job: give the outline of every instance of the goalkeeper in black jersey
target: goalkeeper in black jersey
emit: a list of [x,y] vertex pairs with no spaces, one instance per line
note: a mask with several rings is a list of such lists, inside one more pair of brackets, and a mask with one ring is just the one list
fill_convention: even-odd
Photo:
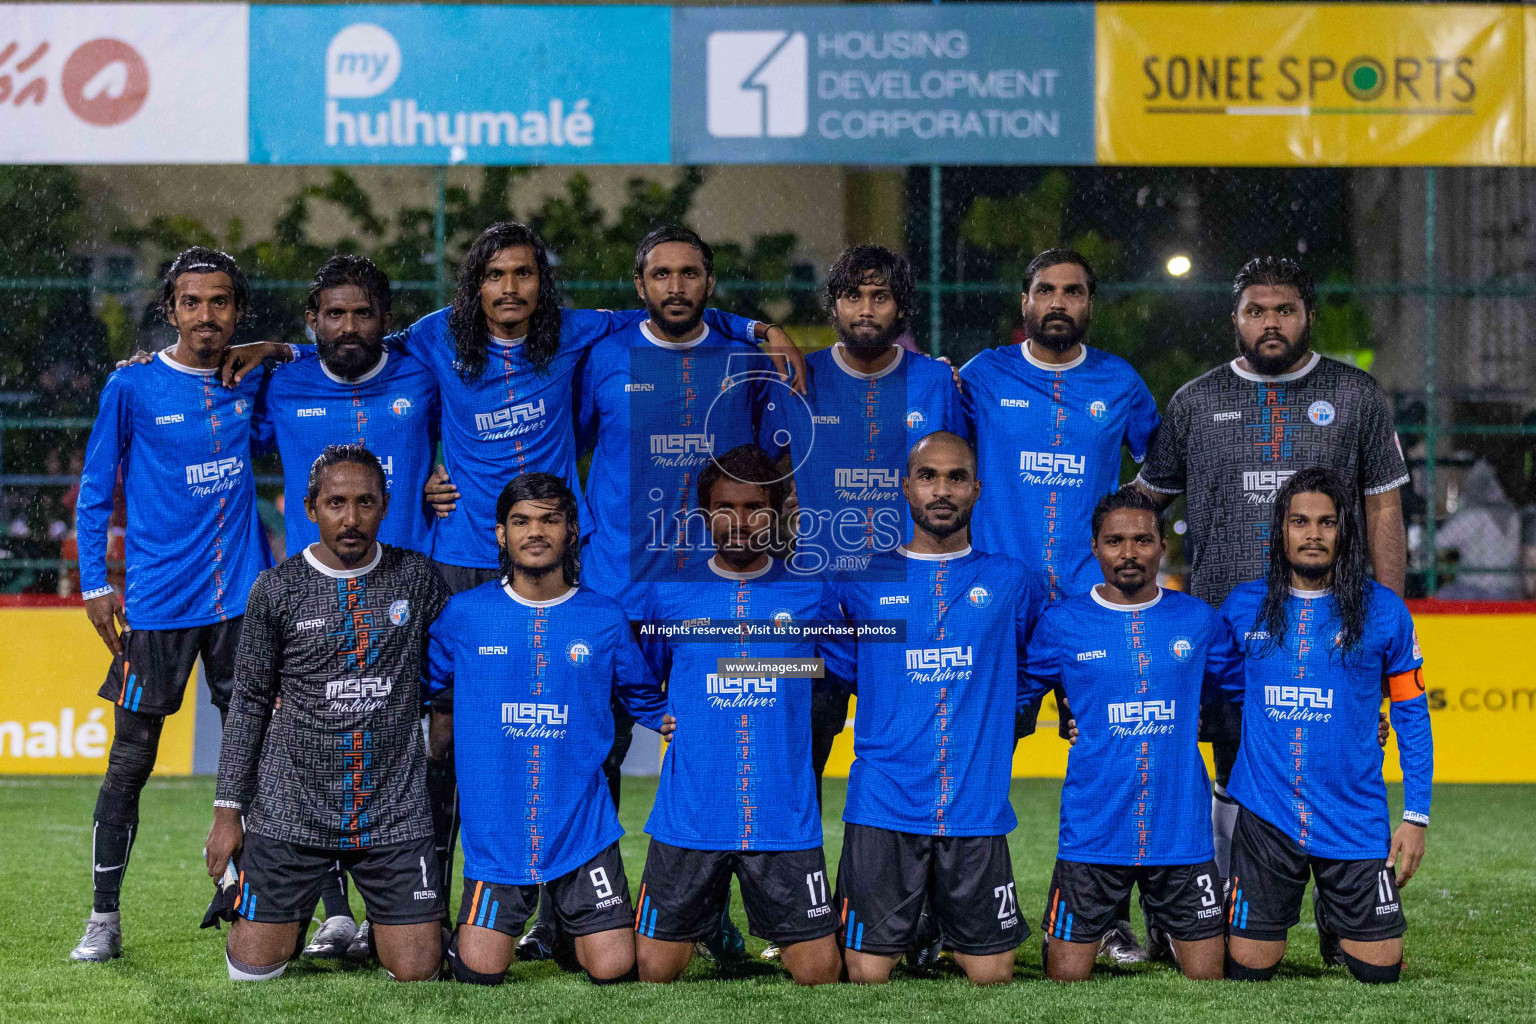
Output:
[[236,663],[236,687],[223,738],[213,824],[207,845],[207,870],[218,878],[235,858],[237,893],[226,958],[232,980],[270,980],[282,974],[320,892],[322,881],[340,859],[364,898],[380,961],[399,981],[435,978],[443,956],[439,925],[444,913],[426,787],[425,743],[418,723],[427,628],[446,604],[448,591],[423,554],[377,543],[377,532],[389,505],[383,471],[376,457],[360,446],[327,447],[312,468],[305,506],[322,539],[259,577],[252,591]]

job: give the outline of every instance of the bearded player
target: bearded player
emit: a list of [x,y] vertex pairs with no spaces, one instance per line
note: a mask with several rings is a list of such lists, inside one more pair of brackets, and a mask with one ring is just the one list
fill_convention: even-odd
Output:
[[[1264,579],[1237,585],[1220,610],[1242,645],[1245,679],[1242,737],[1229,789],[1240,808],[1235,826],[1228,902],[1229,978],[1259,981],[1273,977],[1285,952],[1287,931],[1296,924],[1309,874],[1319,928],[1338,937],[1343,964],[1362,983],[1389,983],[1400,978],[1406,922],[1398,889],[1412,878],[1423,859],[1430,810],[1433,748],[1420,650],[1410,613],[1400,597],[1367,575],[1368,555],[1352,481],[1320,466],[1296,472],[1279,491],[1272,510],[1269,560]],[[1389,700],[1404,780],[1404,810],[1395,830],[1391,825],[1378,736],[1378,710],[1384,697]]]

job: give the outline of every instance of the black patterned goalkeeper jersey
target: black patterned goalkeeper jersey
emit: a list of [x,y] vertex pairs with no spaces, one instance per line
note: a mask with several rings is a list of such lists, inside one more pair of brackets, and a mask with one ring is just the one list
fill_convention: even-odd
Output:
[[1396,489],[1409,479],[1388,403],[1376,381],[1363,370],[1314,353],[1302,369],[1284,375],[1264,376],[1239,369],[1236,360],[1215,368],[1181,388],[1171,400],[1137,480],[1158,493],[1186,495],[1191,593],[1218,607],[1237,584],[1263,577],[1269,552],[1270,517],[1276,492],[1295,471],[1320,465],[1340,473],[1362,496]]
[[450,595],[424,555],[380,544],[371,562],[353,570],[335,570],[322,565],[308,549],[260,575],[251,591],[236,661],[236,687],[225,725],[217,786],[217,804],[249,806],[245,828],[252,833],[302,846],[349,850],[406,842],[433,834],[425,783],[425,747],[420,725],[421,681],[428,628]]

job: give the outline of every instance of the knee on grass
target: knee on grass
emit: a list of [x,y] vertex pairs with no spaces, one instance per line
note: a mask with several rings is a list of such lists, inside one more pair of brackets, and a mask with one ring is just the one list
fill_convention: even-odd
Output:
[[1272,979],[1279,970],[1279,961],[1267,967],[1258,968],[1249,967],[1227,957],[1225,973],[1227,979],[1241,981],[1267,981]]
[[458,935],[455,935],[448,948],[447,954],[451,975],[461,983],[492,987],[501,985],[505,981],[506,969],[492,973],[476,971],[464,963],[460,955]]
[[1403,962],[1390,965],[1374,965],[1358,959],[1344,951],[1343,956],[1347,968],[1355,979],[1365,984],[1389,984],[1399,982]]
[[233,957],[226,951],[226,961],[230,980],[254,982],[276,980],[284,973],[290,961],[284,960],[271,966],[259,966],[247,964]]

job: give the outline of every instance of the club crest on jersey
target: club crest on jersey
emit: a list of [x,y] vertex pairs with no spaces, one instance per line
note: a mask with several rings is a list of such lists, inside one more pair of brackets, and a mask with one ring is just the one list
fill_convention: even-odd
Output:
[[250,408],[250,403],[245,399],[241,398],[234,401],[234,411],[237,416],[243,418],[248,415]]
[[793,622],[793,615],[789,609],[780,609],[772,612],[771,616],[771,620],[778,629],[787,629]]
[[1192,641],[1185,637],[1181,636],[1173,639],[1169,646],[1170,653],[1175,660],[1182,663],[1189,660],[1193,651]]
[[1329,402],[1325,400],[1319,400],[1312,403],[1307,410],[1308,419],[1314,424],[1320,426],[1329,426],[1336,420],[1336,408]]
[[566,646],[566,655],[571,664],[579,666],[588,662],[592,654],[592,650],[589,644],[583,639],[576,639]]
[[927,424],[927,417],[918,409],[914,408],[908,410],[905,415],[905,419],[906,425],[909,430],[923,430]]
[[393,602],[390,606],[388,611],[390,622],[396,626],[404,626],[409,620],[410,616],[408,600],[401,599]]
[[391,412],[398,417],[404,417],[408,415],[413,405],[408,398],[402,396],[394,399],[390,406]]
[[1088,407],[1088,415],[1096,422],[1103,422],[1107,416],[1107,404],[1101,400],[1093,400]]
[[979,608],[984,608],[992,601],[992,595],[988,589],[981,585],[977,585],[970,588],[967,594],[967,599],[972,606]]

